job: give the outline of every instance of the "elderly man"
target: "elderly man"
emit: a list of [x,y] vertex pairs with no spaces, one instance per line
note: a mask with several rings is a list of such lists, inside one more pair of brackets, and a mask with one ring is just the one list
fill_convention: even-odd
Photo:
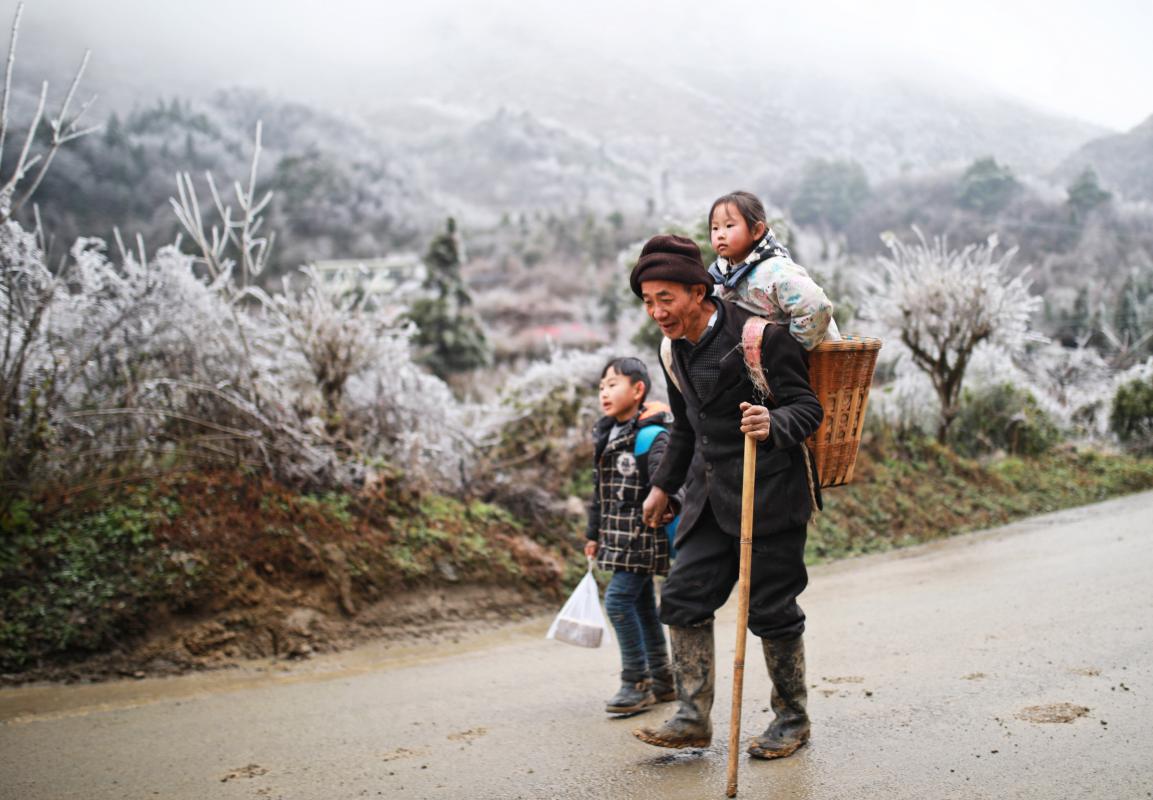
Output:
[[632,290],[644,300],[646,311],[673,345],[665,373],[675,419],[665,457],[652,479],[653,488],[644,505],[645,522],[659,525],[671,494],[687,486],[676,540],[678,555],[661,595],[660,620],[669,626],[679,709],[661,726],[633,731],[638,738],[653,745],[676,748],[709,746],[712,734],[710,714],[714,696],[714,612],[726,601],[738,576],[743,451],[745,434],[758,440],[748,629],[760,638],[773,687],[771,702],[775,717],[764,734],[754,739],[747,751],[756,758],[787,757],[809,739],[802,633],[806,618],[796,600],[808,582],[804,559],[807,523],[819,494],[804,441],[821,422],[822,409],[809,383],[806,352],[784,326],[767,325],[761,343],[761,365],[770,393],[759,393],[747,371],[741,343],[748,311],[712,296],[712,281],[702,264],[700,250],[690,238],[662,234],[647,242],[631,275]]

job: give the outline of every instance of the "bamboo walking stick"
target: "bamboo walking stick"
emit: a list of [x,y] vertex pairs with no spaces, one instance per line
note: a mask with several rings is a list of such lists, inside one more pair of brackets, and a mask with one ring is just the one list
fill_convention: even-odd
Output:
[[737,625],[734,665],[732,702],[730,726],[726,797],[735,797],[737,793],[741,714],[750,586],[756,455],[756,440],[746,434],[744,454],[739,565]]

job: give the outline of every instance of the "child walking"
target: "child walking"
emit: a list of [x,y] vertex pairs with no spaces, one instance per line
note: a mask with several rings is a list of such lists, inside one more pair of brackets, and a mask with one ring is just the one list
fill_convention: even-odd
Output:
[[668,574],[670,556],[668,537],[663,529],[647,527],[642,522],[642,504],[650,489],[650,476],[655,472],[666,449],[672,416],[665,404],[645,401],[651,381],[646,366],[640,359],[628,357],[612,359],[602,371],[599,387],[600,404],[605,415],[594,425],[594,490],[590,505],[585,555],[597,559],[601,568],[614,571],[605,594],[606,609],[620,647],[622,665],[620,690],[605,704],[608,714],[635,713],[655,704],[676,699],[665,636],[657,613],[654,576]]
[[708,270],[717,283],[717,295],[775,323],[789,325],[790,333],[810,352],[823,340],[839,341],[840,336],[832,316],[833,306],[824,292],[811,278],[805,269],[794,262],[786,248],[777,240],[768,224],[764,206],[755,195],[740,190],[718,198],[709,210],[710,241],[718,257]]

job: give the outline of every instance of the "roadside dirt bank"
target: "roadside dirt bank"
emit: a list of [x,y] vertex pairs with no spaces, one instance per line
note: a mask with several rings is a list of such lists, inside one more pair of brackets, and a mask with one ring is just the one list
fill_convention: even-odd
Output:
[[342,652],[370,642],[396,646],[460,642],[461,637],[494,631],[555,609],[556,599],[526,590],[489,585],[455,586],[410,591],[363,608],[352,618],[333,604],[331,594],[322,587],[315,593],[299,592],[296,597],[254,599],[250,606],[195,619],[170,616],[147,637],[110,652],[65,664],[50,664],[18,673],[0,675],[0,685],[14,686],[33,683],[89,683],[126,678],[140,679],[308,661],[318,655]]

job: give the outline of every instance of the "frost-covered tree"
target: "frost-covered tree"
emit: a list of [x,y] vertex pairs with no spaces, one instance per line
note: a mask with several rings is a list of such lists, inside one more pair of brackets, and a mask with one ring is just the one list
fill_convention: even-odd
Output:
[[1009,354],[1020,352],[1026,343],[1031,315],[1041,301],[1031,294],[1023,275],[1011,276],[1008,269],[1016,249],[998,255],[995,235],[983,245],[970,245],[960,250],[950,250],[943,236],[929,241],[920,230],[914,228],[917,240],[909,245],[890,233],[883,236],[891,256],[878,258],[879,273],[870,283],[864,314],[887,325],[905,347],[913,363],[930,378],[941,407],[936,437],[944,443],[951,423],[957,417],[965,372],[976,347],[985,342],[1002,347]]
[[419,330],[415,342],[421,350],[421,361],[442,378],[488,364],[489,347],[479,322],[471,310],[471,298],[461,276],[461,261],[454,220],[450,218],[444,231],[432,240],[424,260],[427,274],[425,288],[429,295],[413,304],[409,315]]
[[[13,165],[0,164],[0,318],[5,326],[0,337],[0,487],[4,488],[0,512],[14,493],[10,489],[21,484],[31,473],[38,458],[51,439],[50,409],[59,388],[56,378],[59,363],[44,363],[43,340],[52,323],[53,299],[64,286],[64,276],[55,275],[45,266],[45,235],[40,225],[30,234],[11,219],[35,194],[58,152],[66,144],[92,131],[81,127],[79,123],[91,100],[72,113],[72,104],[89,56],[86,52],[56,115],[46,118],[47,134],[41,135],[48,92],[48,82],[42,84],[38,101]],[[20,2],[15,10],[0,102],[0,159],[11,128],[9,109],[20,21],[24,5]]]
[[446,489],[459,488],[473,451],[467,433],[477,428],[471,407],[454,402],[446,385],[414,364],[409,329],[384,313],[328,295],[316,276],[306,273],[301,287],[274,297],[251,285],[266,265],[272,237],[261,230],[268,199],[256,190],[260,127],[247,184],[235,183],[227,194],[208,176],[209,202],[203,203],[188,175],[180,175],[174,207],[191,254],[171,245],[149,257],[139,236],[133,252],[117,237],[119,259],[111,257],[101,239],[80,238],[60,271],[49,270],[38,238],[12,219],[0,225],[0,318],[3,322],[0,356],[0,480],[4,502],[47,480],[71,486],[111,471],[124,476],[177,466],[244,465],[301,485],[358,485],[370,464],[395,464],[406,482]]
[[[36,192],[61,148],[65,145],[98,129],[82,127],[81,120],[91,104],[91,99],[73,111],[73,104],[80,81],[86,68],[89,56],[86,52],[56,115],[45,117],[49,83],[42,82],[36,107],[17,155],[15,165],[10,168],[6,180],[0,180],[0,223],[6,222],[24,206]],[[24,3],[18,3],[14,16],[4,78],[3,93],[0,99],[0,158],[4,153],[4,146],[10,127],[9,108],[20,21]],[[47,128],[42,135],[41,123]],[[38,144],[41,152],[35,152]]]

